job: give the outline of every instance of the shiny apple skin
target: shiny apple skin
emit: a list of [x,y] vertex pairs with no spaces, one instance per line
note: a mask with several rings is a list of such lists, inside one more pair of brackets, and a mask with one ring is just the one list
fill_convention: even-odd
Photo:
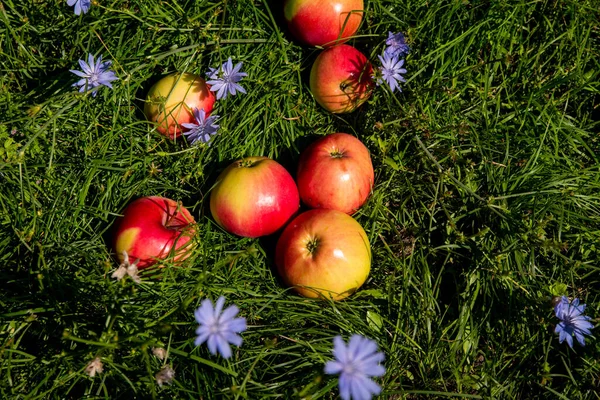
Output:
[[372,76],[372,66],[363,53],[349,45],[344,44],[323,50],[317,57],[312,66],[309,79],[310,89],[315,99],[323,108],[332,113],[350,113],[365,102],[371,95],[375,85]]
[[301,154],[297,171],[297,183],[301,199],[309,208],[317,208],[334,209],[349,214],[353,213],[362,206],[372,191],[374,180],[374,171],[369,152],[365,145],[354,136],[344,133],[335,133],[323,137],[314,142]]
[[137,199],[128,205],[123,211],[123,216],[118,219],[115,226],[113,248],[120,262],[123,262],[123,251],[127,252],[131,263],[138,260],[138,269],[142,269],[159,263],[172,255],[175,256],[169,261],[176,262],[188,258],[195,244],[192,239],[195,233],[195,221],[187,209],[171,199],[155,196],[150,196]]
[[[315,209],[304,212],[292,220],[286,227],[277,242],[275,260],[278,271],[284,282],[301,295],[307,297],[340,300],[355,292],[366,280],[369,274],[371,265],[371,252],[368,237],[359,223],[350,216],[337,210]],[[315,243],[315,248],[310,252],[311,243]]]
[[204,109],[207,117],[213,109],[215,101],[215,95],[210,91],[210,87],[201,76],[189,73],[173,73],[161,79],[152,86],[148,93],[144,108],[144,114],[149,121],[156,123],[156,131],[172,139],[181,135],[183,130],[181,123],[196,123],[193,113],[193,108]]
[[297,186],[291,175],[285,168],[275,161],[266,157],[248,157],[231,163],[219,176],[210,196],[210,207],[213,218],[224,230],[239,236],[254,238],[272,234],[281,229],[298,210],[300,201]]
[[289,30],[296,39],[305,45],[314,46],[329,46],[342,43],[356,33],[362,20],[364,7],[363,0],[285,0],[284,5],[284,14]]

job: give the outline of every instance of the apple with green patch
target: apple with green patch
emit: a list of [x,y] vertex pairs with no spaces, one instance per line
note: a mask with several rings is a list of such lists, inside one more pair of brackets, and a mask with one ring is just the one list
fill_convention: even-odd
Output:
[[366,280],[369,274],[371,265],[371,252],[368,238],[364,230],[358,222],[350,216],[337,210],[313,209],[299,215],[288,224],[282,233],[276,245],[275,262],[279,273],[285,283],[304,297],[340,300],[354,293]]
[[298,210],[300,201],[297,186],[289,172],[280,164],[273,160],[266,157],[248,157],[236,161],[227,167],[219,176],[210,196],[210,210],[215,221],[225,230],[236,235],[253,238],[272,234],[281,229]]
[[372,75],[373,71],[372,66],[364,54],[350,45],[344,44],[323,50],[315,60],[311,69],[309,83],[311,92],[316,101],[329,112],[336,113],[348,113],[353,111],[365,102],[371,95],[375,85]]
[[171,199],[155,196],[150,196],[137,199],[128,205],[123,211],[122,216],[116,222],[114,230],[114,238],[113,249],[122,264],[124,257],[122,252],[126,252],[131,263],[136,262],[138,269],[146,268],[166,260],[173,262],[182,261],[188,257],[195,244],[192,239],[196,231],[194,219],[186,208],[179,203]]
[[293,36],[302,43],[311,46],[329,46],[342,43],[356,33],[362,20],[364,5],[363,0],[285,0],[284,5],[284,15],[289,29]]
[[193,108],[204,109],[207,118],[213,109],[215,101],[215,95],[210,91],[210,87],[201,76],[189,73],[173,73],[156,82],[149,90],[144,107],[144,114],[149,121],[156,123],[156,131],[172,139],[181,135],[184,129],[182,123],[197,123],[193,113]]

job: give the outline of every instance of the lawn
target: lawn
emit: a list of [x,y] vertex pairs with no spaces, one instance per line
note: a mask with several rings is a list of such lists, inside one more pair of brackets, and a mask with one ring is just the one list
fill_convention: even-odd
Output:
[[[411,51],[405,59],[406,81],[394,92],[385,82],[374,88],[371,98],[353,113],[331,114],[318,105],[309,89],[310,68],[320,49],[299,44],[287,29],[280,1],[262,0],[135,0],[93,1],[88,13],[76,15],[66,0],[1,0],[0,5],[0,282],[0,399],[186,399],[339,398],[338,376],[324,373],[325,364],[333,359],[333,337],[359,335],[374,341],[384,356],[385,375],[372,378],[381,388],[381,398],[599,399],[600,343],[593,335],[585,336],[585,345],[560,343],[554,306],[557,296],[580,299],[595,326],[600,317],[600,4],[598,0],[482,1],[366,0],[361,28],[348,43],[362,51],[378,70],[389,32],[403,32]],[[266,156],[278,161],[294,176],[300,153],[320,136],[343,131],[360,139],[370,149],[376,180],[367,202],[352,215],[366,231],[373,255],[369,278],[358,291],[342,301],[304,299],[282,284],[273,260],[277,234],[252,240],[225,232],[210,214],[209,198],[217,177],[231,162],[246,156]],[[158,273],[141,272],[141,282],[111,276],[119,265],[112,245],[115,220],[129,203],[142,196],[164,196],[181,202],[197,221],[193,253],[183,262],[168,261]],[[208,144],[167,139],[142,114],[150,85],[174,71],[205,74],[231,57],[248,75],[239,82],[246,91],[215,102],[219,131]],[[248,324],[230,358],[212,353],[206,343],[194,345],[198,323],[193,315],[205,299],[215,301],[222,295]],[[110,61],[117,80],[92,92],[78,93],[73,72],[90,53]]]

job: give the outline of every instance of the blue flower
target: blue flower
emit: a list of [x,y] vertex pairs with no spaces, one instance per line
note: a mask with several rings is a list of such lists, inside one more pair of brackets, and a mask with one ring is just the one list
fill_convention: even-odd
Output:
[[193,144],[200,142],[207,143],[211,140],[211,135],[216,135],[219,125],[214,124],[215,120],[220,116],[216,115],[212,115],[207,118],[204,109],[193,108],[193,113],[197,123],[182,123],[181,125],[188,130],[182,134]]
[[242,66],[242,61],[234,66],[231,57],[219,68],[211,68],[207,74],[208,78],[207,84],[211,85],[210,91],[217,92],[216,96],[218,101],[219,99],[227,97],[229,94],[234,96],[237,92],[246,93],[245,89],[237,83],[244,77],[247,76],[247,73],[239,72]]
[[197,347],[206,341],[211,354],[215,355],[219,353],[225,358],[229,358],[232,354],[229,343],[239,346],[242,344],[242,338],[237,334],[246,330],[246,318],[233,318],[238,314],[239,310],[235,305],[230,306],[223,311],[222,310],[226,299],[222,296],[217,299],[214,309],[212,302],[207,299],[203,300],[200,307],[195,312],[195,319],[200,325],[196,331],[197,337],[194,342]]
[[391,57],[394,56],[400,58],[407,55],[410,51],[410,47],[406,44],[404,35],[401,33],[394,34],[391,32],[389,32],[386,42],[387,47],[383,52]]
[[562,321],[557,324],[554,332],[559,334],[559,344],[566,340],[568,345],[573,349],[573,335],[582,346],[585,346],[584,335],[591,335],[591,330],[594,326],[588,321],[592,318],[582,315],[587,305],[583,304],[579,305],[579,299],[575,298],[570,304],[567,296],[562,296],[559,302],[554,307],[556,317]]
[[334,345],[333,352],[335,359],[334,361],[328,361],[325,366],[325,374],[339,374],[339,385],[340,395],[343,400],[366,400],[371,399],[372,395],[376,395],[380,393],[381,389],[370,377],[377,377],[385,375],[385,368],[380,363],[384,360],[385,356],[382,352],[378,352],[377,342],[356,334],[351,336],[347,348],[341,336],[336,336],[333,341]]
[[[79,92],[84,92],[88,90],[91,90],[96,87],[102,85],[112,88],[111,82],[118,79],[113,71],[110,71],[111,61],[106,61],[102,62],[102,56],[99,56],[96,62],[91,52],[88,56],[88,62],[79,59],[79,63],[83,71],[71,70],[69,71],[82,78],[71,86],[79,86]],[[96,91],[94,91],[92,96],[96,96]]]
[[405,74],[407,70],[401,67],[404,65],[404,59],[398,60],[398,57],[388,55],[384,53],[383,57],[378,55],[378,57],[382,65],[380,69],[382,77],[378,79],[377,83],[380,84],[384,81],[388,84],[392,92],[394,92],[396,88],[400,91],[402,91],[400,87],[398,82],[406,82],[404,78],[401,74]]
[[91,0],[67,0],[67,4],[70,6],[75,6],[74,12],[76,15],[80,15],[82,11],[84,14],[88,12],[90,7],[91,7]]

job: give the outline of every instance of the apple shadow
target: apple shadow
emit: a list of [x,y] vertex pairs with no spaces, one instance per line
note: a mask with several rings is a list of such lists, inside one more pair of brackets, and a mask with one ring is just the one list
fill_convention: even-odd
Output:
[[270,235],[258,238],[258,245],[262,248],[266,255],[265,264],[271,271],[278,285],[283,288],[288,288],[288,287],[281,276],[278,270],[275,259],[277,244],[282,233],[291,221],[304,211],[301,205],[299,209],[295,214],[294,213],[282,228],[276,232]]
[[132,198],[134,199],[129,199],[125,204],[120,207],[116,215],[113,216],[107,223],[108,228],[104,230],[101,236],[104,243],[109,251],[110,256],[114,260],[118,260],[117,256],[114,250],[114,236],[118,227],[120,220],[122,217],[122,212],[128,204],[137,199],[138,197]]
[[288,28],[287,23],[284,16],[283,2],[280,0],[266,0],[266,6],[269,10],[275,21],[275,23],[285,37],[290,41],[294,40],[292,35]]

